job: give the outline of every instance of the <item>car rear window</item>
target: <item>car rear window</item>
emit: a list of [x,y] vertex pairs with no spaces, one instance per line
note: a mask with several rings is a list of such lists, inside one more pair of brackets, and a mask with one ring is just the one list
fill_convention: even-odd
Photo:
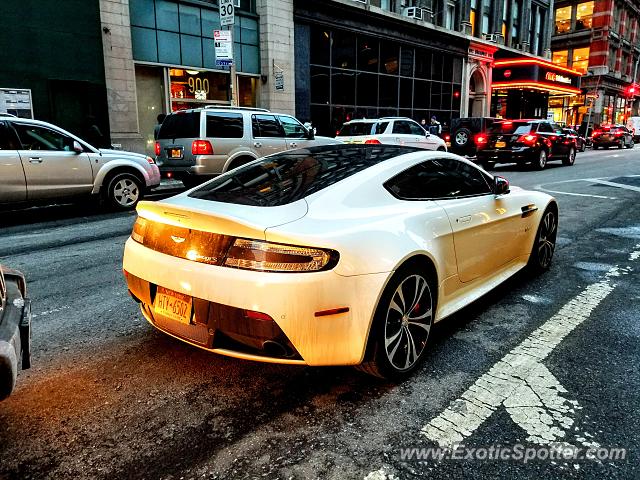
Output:
[[225,112],[221,113],[216,112],[214,113],[207,113],[206,118],[206,137],[223,138],[242,138],[244,126],[243,119],[243,115],[239,113],[229,113]]
[[356,122],[343,125],[337,136],[352,136],[371,135],[375,135],[384,133],[389,123],[389,122]]
[[493,124],[489,131],[495,134],[524,134],[529,133],[532,129],[532,124],[529,122],[519,122],[515,121],[513,122],[501,122]]
[[196,138],[200,137],[200,112],[178,112],[167,116],[162,124],[158,135],[158,139]]
[[367,168],[386,160],[403,154],[419,151],[421,149],[399,146],[355,145],[334,145],[317,147],[269,156],[216,178],[189,194],[190,197],[213,201],[236,204],[267,207],[284,205],[294,202],[326,188]]

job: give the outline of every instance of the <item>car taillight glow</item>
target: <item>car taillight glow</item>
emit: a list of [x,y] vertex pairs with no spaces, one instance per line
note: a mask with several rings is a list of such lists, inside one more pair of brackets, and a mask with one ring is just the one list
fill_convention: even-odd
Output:
[[523,143],[526,145],[531,146],[535,145],[539,136],[532,134],[527,134],[522,136],[518,139],[518,142]]
[[223,265],[236,268],[275,272],[306,272],[323,270],[329,265],[335,265],[338,256],[337,252],[308,247],[302,247],[272,243],[261,241],[236,238],[227,254]]
[[451,138],[452,137],[448,134],[445,134],[444,136],[444,140],[447,142],[449,142]]
[[381,144],[381,142],[379,140],[375,139],[368,139],[363,143],[368,144]]
[[592,137],[596,137],[602,134],[602,131],[597,130],[592,133]]
[[155,164],[155,163],[154,159],[148,156],[147,155],[146,159],[149,164]]
[[213,155],[213,149],[212,145],[209,141],[205,140],[194,140],[192,143],[192,155]]
[[478,134],[475,138],[475,143],[478,145],[482,145],[486,144],[488,140],[486,136],[482,134]]
[[155,141],[155,155],[158,156],[161,154],[161,147],[160,142]]
[[614,134],[615,137],[619,137],[623,136],[624,133],[620,131],[616,132]]

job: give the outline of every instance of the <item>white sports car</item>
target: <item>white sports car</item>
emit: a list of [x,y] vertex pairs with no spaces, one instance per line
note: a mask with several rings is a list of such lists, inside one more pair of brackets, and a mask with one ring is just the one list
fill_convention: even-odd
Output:
[[290,151],[263,158],[233,170],[201,186],[161,202],[140,202],[132,235],[126,243],[123,266],[129,289],[149,323],[168,334],[206,350],[239,358],[279,363],[317,365],[356,365],[368,373],[392,379],[403,377],[417,366],[424,354],[432,324],[469,304],[528,265],[540,271],[549,268],[554,250],[557,230],[558,208],[554,199],[546,194],[514,188],[502,177],[493,176],[457,155],[398,146],[366,145],[335,145]]

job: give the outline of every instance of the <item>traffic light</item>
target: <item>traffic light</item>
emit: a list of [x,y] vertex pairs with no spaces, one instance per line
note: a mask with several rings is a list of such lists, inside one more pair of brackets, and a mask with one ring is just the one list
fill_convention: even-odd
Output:
[[632,84],[627,87],[626,92],[626,96],[630,98],[632,98],[640,94],[640,87],[636,84]]

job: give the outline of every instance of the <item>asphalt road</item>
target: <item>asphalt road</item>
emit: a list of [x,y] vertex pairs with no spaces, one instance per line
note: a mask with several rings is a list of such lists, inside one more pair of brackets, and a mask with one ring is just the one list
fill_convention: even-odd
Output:
[[[135,214],[104,214],[90,205],[53,207],[0,215],[0,262],[26,272],[33,309],[33,368],[21,373],[15,394],[0,404],[0,478],[166,478],[304,478],[353,479],[456,478],[640,478],[640,469],[640,239],[640,148],[580,153],[573,168],[552,164],[542,173],[501,165],[495,170],[516,185],[555,192],[560,208],[559,240],[552,269],[538,278],[522,274],[434,328],[426,362],[411,379],[397,386],[375,380],[348,368],[306,368],[252,363],[209,354],[161,334],[146,323],[127,294],[121,271],[122,250]],[[594,446],[627,448],[626,460],[424,460],[408,459],[406,449],[431,447],[460,438],[467,448],[533,446],[554,441],[585,448]],[[501,397],[506,385],[514,385],[515,395]]]

